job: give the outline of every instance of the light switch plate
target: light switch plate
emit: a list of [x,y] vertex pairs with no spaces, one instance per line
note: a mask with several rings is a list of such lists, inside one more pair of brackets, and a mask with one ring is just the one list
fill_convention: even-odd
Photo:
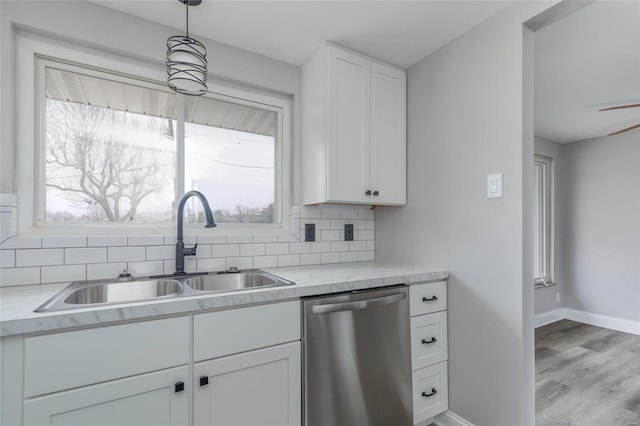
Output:
[[496,174],[492,174],[487,176],[487,198],[503,198],[503,173],[498,173]]

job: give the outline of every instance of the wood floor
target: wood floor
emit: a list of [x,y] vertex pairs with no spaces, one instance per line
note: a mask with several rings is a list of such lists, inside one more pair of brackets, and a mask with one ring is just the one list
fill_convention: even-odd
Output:
[[567,320],[563,320],[536,329],[536,426],[640,426],[640,336],[624,333]]

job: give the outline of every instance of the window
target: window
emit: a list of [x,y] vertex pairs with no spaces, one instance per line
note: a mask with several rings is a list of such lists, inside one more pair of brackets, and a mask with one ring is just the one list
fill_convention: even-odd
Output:
[[552,220],[551,211],[552,159],[550,158],[536,155],[534,159],[534,279],[536,283],[549,283],[552,281],[551,266],[551,254],[552,250],[551,241],[551,230]]
[[[180,195],[192,189],[203,192],[208,199],[217,222],[223,224],[281,224],[283,207],[282,140],[283,105],[276,98],[272,105],[264,95],[256,95],[256,100],[251,99],[251,92],[232,89],[232,95],[220,93],[191,97],[175,94],[162,84],[117,73],[78,66],[39,57],[35,62],[43,88],[36,95],[40,103],[39,193],[37,202],[38,224],[48,226],[59,224],[168,224],[175,220],[175,204]],[[200,204],[189,202],[186,209],[187,219],[195,222],[205,220]]]

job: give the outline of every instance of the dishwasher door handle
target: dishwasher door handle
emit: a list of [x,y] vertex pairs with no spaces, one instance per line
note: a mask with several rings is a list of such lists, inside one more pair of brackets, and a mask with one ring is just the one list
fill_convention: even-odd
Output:
[[363,310],[368,308],[381,306],[396,303],[406,298],[406,293],[396,293],[386,296],[356,301],[321,305],[314,305],[311,311],[315,314],[322,314],[345,311],[358,310]]

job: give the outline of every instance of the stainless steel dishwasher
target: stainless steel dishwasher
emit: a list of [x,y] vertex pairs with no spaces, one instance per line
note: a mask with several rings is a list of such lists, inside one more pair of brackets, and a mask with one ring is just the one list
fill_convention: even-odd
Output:
[[409,303],[407,286],[397,286],[382,289],[344,293],[303,299],[304,317],[303,354],[304,372],[304,417],[306,426],[408,426],[413,424],[412,415]]

